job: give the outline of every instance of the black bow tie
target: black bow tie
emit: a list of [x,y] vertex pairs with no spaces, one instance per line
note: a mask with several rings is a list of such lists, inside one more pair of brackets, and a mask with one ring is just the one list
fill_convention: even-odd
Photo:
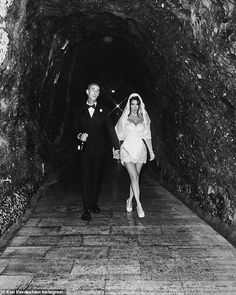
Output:
[[96,106],[95,104],[91,105],[86,104],[87,108],[87,109],[92,108],[94,108],[95,110]]

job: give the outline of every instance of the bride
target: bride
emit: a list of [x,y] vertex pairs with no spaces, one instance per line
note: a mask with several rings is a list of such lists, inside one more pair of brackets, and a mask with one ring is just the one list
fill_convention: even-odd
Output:
[[140,201],[140,197],[139,176],[143,165],[147,160],[147,151],[150,155],[150,161],[154,159],[155,157],[152,146],[151,137],[150,123],[151,123],[149,116],[145,108],[145,106],[140,95],[136,93],[132,93],[129,97],[125,108],[122,114],[115,127],[116,132],[119,140],[123,142],[120,148],[120,158],[121,162],[126,168],[128,172],[130,179],[130,193],[129,197],[126,202],[126,208],[128,212],[132,212],[132,200],[134,196],[136,201],[137,207],[137,212],[139,217],[142,218],[146,215],[145,214]]

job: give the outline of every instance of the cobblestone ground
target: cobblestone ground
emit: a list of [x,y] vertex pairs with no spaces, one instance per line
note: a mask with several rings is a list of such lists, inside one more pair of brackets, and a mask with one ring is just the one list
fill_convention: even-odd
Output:
[[101,213],[92,215],[92,221],[84,222],[80,219],[82,208],[80,186],[71,186],[67,191],[63,190],[56,184],[50,186],[46,193],[40,200],[37,206],[21,228],[11,239],[0,257],[0,289],[29,290],[42,290],[46,292],[33,294],[61,294],[51,292],[57,290],[66,290],[67,295],[106,295],[125,294],[129,295],[184,294],[236,294],[236,251],[234,247],[160,185],[151,179],[144,173],[141,179],[141,197],[146,216],[143,220],[138,218],[135,203],[132,213],[126,213],[125,202],[128,195],[128,176],[120,165],[115,164],[105,173],[100,201]]

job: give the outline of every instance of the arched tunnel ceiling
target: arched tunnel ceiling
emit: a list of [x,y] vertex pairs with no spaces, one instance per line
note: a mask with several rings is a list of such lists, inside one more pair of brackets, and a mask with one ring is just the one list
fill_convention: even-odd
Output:
[[[178,34],[180,22],[187,20],[187,16],[183,14],[180,7],[178,14],[177,8],[161,1],[141,1],[130,1],[133,3],[126,3],[118,2],[115,4],[111,1],[91,1],[67,2],[39,1],[35,11],[37,19],[54,19],[57,29],[67,35],[72,43],[81,40],[81,37],[96,33],[107,35],[113,34],[135,43],[140,50],[148,48],[152,49],[155,42],[155,49],[164,52],[166,48],[171,49],[166,46],[169,42],[172,43],[174,39],[181,43],[181,35],[183,31]],[[176,18],[175,13],[178,15]]]
[[[234,38],[232,18],[235,14],[233,1],[222,1],[212,2],[208,0],[202,1],[133,1],[129,2],[119,1],[94,1],[39,1],[29,1],[28,6],[29,15],[27,23],[37,23],[46,29],[46,24],[53,26],[53,31],[62,34],[73,44],[92,34],[100,34],[117,36],[132,43],[135,49],[140,55],[153,74],[158,76],[161,68],[161,79],[165,81],[174,79],[177,83],[169,83],[175,93],[174,84],[191,83],[189,73],[196,79],[207,78],[210,67],[223,71],[222,75],[229,75],[234,73],[234,67],[230,67],[229,62],[230,58],[234,59],[236,55],[235,43],[228,42]],[[223,45],[218,39],[219,33],[227,42]],[[233,79],[229,79],[228,86],[232,90]],[[231,103],[235,105],[234,98],[228,97]]]

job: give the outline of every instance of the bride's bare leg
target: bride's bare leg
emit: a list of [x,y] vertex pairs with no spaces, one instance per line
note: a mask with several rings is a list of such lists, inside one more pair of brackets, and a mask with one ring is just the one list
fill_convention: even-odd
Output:
[[139,180],[139,176],[140,170],[138,171],[136,166],[137,165],[131,162],[127,162],[129,163],[124,163],[125,166],[129,174],[130,179],[131,183],[131,187],[133,192],[133,194],[136,200],[137,204],[140,204],[140,199],[139,201],[140,195]]
[[125,162],[124,165],[126,168],[128,172],[130,179],[131,183],[131,187],[135,198],[136,200],[138,199],[139,201],[140,190],[139,192],[138,178],[139,176],[137,171],[136,166],[134,163],[130,162]]
[[[139,185],[139,178],[143,164],[144,163],[136,163],[135,166],[136,164],[136,168],[138,175],[138,187]],[[140,197],[139,199],[139,203],[136,199],[137,203],[137,205],[141,205],[140,202]]]
[[[143,164],[144,163],[138,163],[136,164],[135,164],[138,175],[138,184],[139,182],[139,178],[140,174]],[[131,202],[134,196],[134,191],[133,193],[132,185],[130,185],[130,189],[129,198],[130,202]]]
[[130,187],[129,198],[131,202],[133,197],[134,196],[131,184]]
[[132,200],[134,195],[132,187],[132,185],[130,185],[129,196],[129,197],[126,201],[126,208],[127,212],[132,212]]

